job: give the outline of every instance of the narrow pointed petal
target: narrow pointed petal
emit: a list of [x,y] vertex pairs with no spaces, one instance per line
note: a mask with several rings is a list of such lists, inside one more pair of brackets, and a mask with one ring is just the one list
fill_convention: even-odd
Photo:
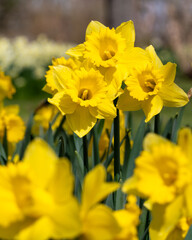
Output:
[[159,68],[163,66],[162,62],[161,61],[157,55],[153,46],[151,45],[147,47],[146,50],[149,54],[151,58],[151,61],[152,59],[154,66],[155,64],[155,67]]
[[182,129],[181,128],[178,134],[178,144],[182,149],[183,151],[192,162],[192,147],[191,149],[192,143],[192,133],[190,128],[188,127],[186,127]]
[[79,58],[83,56],[83,53],[85,49],[85,45],[84,44],[81,44],[77,45],[77,46],[66,51],[66,54],[72,57]]
[[[27,148],[25,152],[24,159],[24,161],[28,166],[30,170],[31,177],[32,177],[34,182],[39,186],[46,188],[47,185],[52,177],[55,170],[56,162],[58,158],[57,157],[55,153],[49,146],[46,142],[41,139],[35,139]],[[43,178],[42,175],[42,171],[43,173]]]
[[113,102],[106,98],[105,100],[104,100],[100,103],[99,103],[97,107],[98,107],[98,112],[100,115],[105,117],[106,118],[115,118],[116,116],[116,109],[113,103]]
[[126,40],[127,47],[134,47],[135,37],[135,30],[133,22],[130,19],[130,21],[122,23],[118,28],[117,26],[116,33],[121,33],[122,37],[124,37]]
[[[112,192],[118,189],[120,184],[113,182],[110,183],[106,182],[106,172],[105,168],[101,165],[98,165],[91,171],[86,175],[83,186],[82,203],[82,211],[85,213],[92,207],[96,204],[103,200]],[[94,198],[93,196],[94,194]]]
[[149,229],[150,235],[150,239],[153,240],[166,240],[166,239],[168,235],[176,226],[181,216],[182,210],[183,201],[183,197],[181,195],[174,200],[174,201],[167,205],[159,205],[155,204],[152,208],[152,221],[150,225],[150,231]]
[[48,98],[48,102],[56,106],[60,111],[63,115],[68,114],[72,114],[75,110],[77,106],[78,105],[74,102],[72,100],[71,96],[69,96],[69,95],[64,92],[66,91],[61,91],[63,92],[59,92],[55,94],[53,98]]
[[86,35],[89,35],[94,32],[99,32],[101,28],[106,28],[106,26],[105,26],[101,23],[97,21],[91,21],[87,27],[86,31]]
[[174,83],[170,85],[163,85],[158,94],[163,100],[164,106],[171,107],[181,107],[187,104],[189,100],[187,94],[178,86]]
[[174,80],[175,80],[176,70],[177,65],[173,63],[169,62],[167,64],[162,66],[160,70],[162,73],[164,77],[164,83],[165,85],[169,85],[173,84]]
[[117,104],[117,108],[124,111],[133,111],[140,110],[141,108],[141,102],[136,99],[134,99],[134,98],[130,96],[129,91],[126,89],[125,89],[123,94],[119,96],[119,98]]
[[187,217],[188,217],[192,218],[192,206],[191,202],[192,196],[192,186],[191,184],[186,188],[185,195],[185,199],[186,205]]
[[120,232],[120,228],[117,221],[113,215],[113,214],[112,210],[108,207],[104,205],[101,204],[99,205],[89,211],[84,221],[84,225],[83,229],[84,233],[86,239],[96,240],[101,239],[106,239],[111,240],[115,239],[115,236]]
[[76,110],[72,114],[68,114],[66,117],[66,119],[69,125],[73,132],[75,132],[79,137],[83,137],[84,136],[92,129],[95,124],[97,120],[97,119],[90,114],[89,109],[85,107],[77,106]]
[[163,100],[157,95],[153,97],[152,97],[147,100],[143,102],[142,103],[142,107],[146,117],[145,122],[151,121],[150,120],[151,118],[156,115],[162,110],[163,106]]

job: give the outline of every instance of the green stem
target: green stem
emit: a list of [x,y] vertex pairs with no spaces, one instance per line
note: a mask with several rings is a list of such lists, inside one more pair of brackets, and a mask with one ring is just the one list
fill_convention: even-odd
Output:
[[119,125],[119,111],[117,108],[117,115],[115,119],[114,120],[114,176],[116,181],[119,181],[120,175],[120,142]]
[[156,114],[158,115],[155,115],[154,129],[154,131],[156,134],[160,134],[160,114]]
[[99,151],[99,147],[98,144],[99,146],[98,136],[96,132],[96,128],[94,127],[92,131],[93,131],[93,152],[94,162],[94,166],[95,166],[100,163]]
[[87,138],[86,134],[83,138],[83,153],[84,165],[84,169],[85,169],[84,171],[85,175],[88,171],[88,147],[87,142]]

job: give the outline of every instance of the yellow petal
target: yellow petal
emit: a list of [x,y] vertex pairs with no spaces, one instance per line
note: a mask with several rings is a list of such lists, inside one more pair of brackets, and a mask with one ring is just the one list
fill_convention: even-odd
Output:
[[81,44],[77,45],[77,46],[66,51],[66,54],[72,57],[78,58],[83,56],[84,50],[85,52],[85,48],[84,44]]
[[[103,165],[98,165],[91,171],[86,175],[83,186],[82,201],[82,211],[85,213],[92,207],[96,204],[103,200],[112,192],[118,189],[119,188],[119,184],[114,182],[106,182],[106,171]],[[94,198],[93,196],[94,194]]]
[[102,116],[104,116],[106,118],[115,118],[116,116],[116,109],[113,103],[113,102],[106,98],[106,100],[105,98],[102,102],[97,105],[98,109],[98,113]]
[[30,170],[31,177],[33,178],[34,184],[35,182],[37,186],[40,186],[44,188],[48,185],[51,178],[52,178],[55,171],[56,163],[58,158],[57,157],[55,153],[47,143],[41,139],[38,139],[38,138],[29,144],[25,152],[24,159],[23,159],[26,165],[27,164]]
[[164,106],[171,107],[179,107],[183,106],[187,104],[189,100],[187,94],[179,87],[174,83],[170,85],[163,85],[158,93],[158,94],[163,100],[163,102]]
[[101,23],[97,21],[91,21],[87,27],[86,31],[86,35],[89,35],[94,32],[99,32],[101,28],[106,28],[106,26],[105,26]]
[[148,133],[145,138],[143,142],[143,146],[144,150],[149,151],[149,153],[152,149],[155,144],[156,146],[163,143],[167,143],[170,142],[166,139],[154,133]]
[[75,109],[74,113],[70,114],[67,115],[66,118],[68,124],[72,130],[74,132],[80,137],[82,137],[86,135],[94,126],[97,120],[97,119],[90,114],[89,109],[85,107],[77,106],[76,111]]
[[182,149],[185,154],[186,154],[189,159],[192,159],[192,147],[191,149],[192,143],[192,133],[190,128],[185,127],[185,128],[179,130],[178,137],[178,144]]
[[56,203],[63,203],[68,201],[72,198],[73,194],[74,184],[74,177],[72,173],[71,166],[70,162],[66,159],[59,159],[61,160],[57,161],[56,168],[53,178],[49,186],[49,191],[53,197]]
[[[56,106],[60,111],[63,115],[68,114],[72,114],[75,110],[77,106],[76,102],[74,102],[69,94],[66,94],[66,91],[62,91],[57,93],[56,93],[53,98],[48,98],[48,102]],[[72,93],[71,95],[73,95]]]
[[86,239],[93,240],[103,239],[111,240],[115,239],[115,236],[120,232],[120,228],[115,218],[111,209],[104,205],[99,204],[95,207],[89,211],[83,223],[84,224],[83,229],[83,235],[84,235]]
[[159,68],[163,66],[162,62],[161,61],[157,55],[153,46],[151,45],[149,46],[145,49],[148,53],[151,58],[152,61],[155,67]]
[[51,216],[51,219],[53,219],[54,229],[54,231],[52,235],[54,239],[73,239],[79,235],[82,229],[82,225],[80,219],[80,210],[79,205],[76,199],[72,198],[68,203],[60,205],[57,205],[53,210],[53,212]]
[[18,115],[19,113],[19,105],[12,105],[4,107],[4,109],[7,115],[8,114],[13,114]]
[[170,85],[174,82],[176,73],[176,67],[177,65],[173,63],[169,62],[165,65],[163,65],[160,69],[160,71],[164,77],[164,84],[169,85]]
[[14,239],[17,234],[21,231],[29,226],[35,222],[34,219],[28,218],[27,218],[22,221],[18,221],[13,223],[6,227],[2,227],[4,226],[0,225],[0,237],[4,239]]
[[23,139],[25,131],[25,126],[24,122],[19,116],[11,114],[6,117],[5,118],[5,123],[7,131],[7,137],[9,142],[14,142],[16,143]]
[[166,238],[170,232],[174,229],[179,220],[181,216],[183,203],[183,197],[181,196],[179,196],[171,203],[167,205],[153,205],[152,212],[152,222],[151,222],[149,231],[150,233],[150,239],[153,240],[166,240]]
[[[52,86],[53,88],[54,89],[58,89],[56,90],[61,91],[66,88],[66,86],[67,82],[71,79],[72,71],[70,68],[62,65],[56,65],[58,66],[53,66],[52,75],[53,77],[47,79],[48,86]],[[49,80],[50,79],[50,83]]]
[[121,96],[120,94],[120,96],[117,103],[117,108],[121,109],[119,110],[128,111],[136,111],[141,109],[141,102],[136,99],[134,99],[134,98],[130,96],[129,92],[125,87],[124,92]]
[[185,196],[186,205],[187,217],[188,217],[192,218],[192,206],[191,202],[192,196],[192,184],[190,183],[186,189],[185,194],[184,198]]
[[156,115],[162,110],[163,106],[163,102],[161,98],[157,95],[153,97],[151,97],[147,100],[143,102],[142,103],[142,107],[146,117],[145,122],[148,122],[152,117]]
[[149,56],[146,52],[146,51],[141,48],[137,47],[133,47],[135,48],[128,49],[128,51],[125,51],[121,58],[120,60],[119,58],[119,63],[124,64],[125,64],[126,68],[126,69],[130,75],[130,70],[131,70],[137,66],[140,66],[142,70],[143,67],[141,66],[146,66],[146,64],[150,61],[150,57]]
[[36,221],[32,224],[27,227],[22,229],[15,237],[16,239],[23,240],[35,240],[39,239],[44,240],[48,239],[54,235],[52,235],[53,231],[53,225],[49,218],[45,217],[43,217]]
[[122,37],[124,37],[126,39],[127,47],[134,47],[135,37],[135,31],[134,24],[130,19],[130,21],[122,23],[121,25],[117,27],[116,32],[117,33],[121,33]]

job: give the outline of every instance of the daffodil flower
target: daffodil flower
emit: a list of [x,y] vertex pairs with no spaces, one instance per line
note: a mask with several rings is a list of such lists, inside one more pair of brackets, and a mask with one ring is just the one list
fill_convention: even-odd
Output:
[[119,98],[117,105],[118,108],[124,111],[134,111],[142,109],[144,111],[146,118],[147,123],[152,117],[156,115],[162,110],[163,106],[170,107],[180,107],[185,105],[189,102],[187,95],[181,88],[177,86],[174,82],[176,71],[176,64],[171,63],[169,62],[164,66],[161,61],[156,54],[154,48],[150,46],[146,48],[146,53],[149,57],[150,61],[146,61],[146,63],[141,64],[132,69],[130,76],[125,80],[126,87],[124,93]]
[[146,206],[152,211],[152,221],[150,225],[150,236],[152,240],[165,240],[170,233],[174,230],[182,217],[188,218],[192,218],[192,209],[191,205],[192,193],[192,152],[191,148],[192,142],[192,134],[190,128],[185,128],[179,131],[178,143],[177,145],[155,134],[151,133],[147,135],[144,141],[144,150],[136,160],[136,167],[133,176],[126,181],[123,186],[123,191],[129,193],[133,193],[143,198],[148,199]]
[[83,137],[85,135],[93,128],[96,123],[97,119],[114,118],[116,115],[116,109],[113,104],[113,99],[109,99],[107,95],[108,89],[102,75],[99,71],[92,69],[94,68],[88,69],[81,67],[80,69],[72,71],[70,68],[63,66],[56,66],[54,69],[54,76],[55,84],[57,87],[57,92],[53,97],[48,99],[49,102],[57,107],[63,115],[66,115],[66,120],[72,131],[76,133],[79,137]]
[[0,72],[0,101],[1,101],[6,97],[11,98],[12,96],[15,92],[16,91],[13,85],[12,84],[11,79],[10,77],[5,75],[1,70]]
[[77,201],[73,195],[73,189],[74,179],[71,171],[71,167],[69,161],[65,159],[58,159],[56,155],[50,147],[41,139],[35,139],[28,147],[24,156],[23,161],[16,163],[18,164],[9,163],[8,166],[0,166],[0,175],[1,179],[0,190],[0,210],[1,214],[0,223],[0,238],[7,239],[34,240],[39,239],[44,240],[52,238],[57,239],[61,239],[65,238],[70,239],[74,238],[79,235],[81,228],[80,218],[78,213],[79,209]]

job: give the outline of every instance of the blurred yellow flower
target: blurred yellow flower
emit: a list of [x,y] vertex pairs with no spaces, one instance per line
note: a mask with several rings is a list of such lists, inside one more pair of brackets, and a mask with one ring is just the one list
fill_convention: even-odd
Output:
[[192,223],[192,218],[190,218],[182,217],[179,221],[175,228],[173,230],[168,236],[166,239],[167,240],[184,240],[190,227]]
[[11,79],[10,77],[5,75],[1,70],[0,72],[0,101],[1,101],[5,98],[7,98],[5,97],[11,98],[12,96],[15,92],[16,91],[13,85],[12,84]]
[[16,143],[23,139],[25,131],[25,124],[23,120],[18,116],[19,110],[19,106],[17,105],[12,105],[4,107],[1,103],[0,108],[0,138],[2,141],[6,128],[7,134],[7,138],[8,142],[15,143]]
[[137,227],[139,223],[139,220],[140,210],[136,203],[137,199],[134,195],[129,195],[127,198],[128,203],[125,205],[125,209],[118,210],[113,212],[113,214],[118,222],[121,228],[121,229],[120,233],[116,236],[114,240],[128,240],[126,239],[133,240],[138,240],[137,231]]
[[163,65],[152,46],[146,47],[146,53],[149,57],[150,61],[146,61],[146,64],[141,64],[132,69],[132,73],[125,81],[126,86],[124,93],[119,98],[117,106],[120,109],[126,111],[135,111],[141,109],[145,112],[146,120],[147,123],[153,116],[158,114],[162,110],[163,106],[172,107],[179,107],[183,106],[188,103],[189,100],[186,93],[179,87],[174,83],[175,76],[176,72],[176,64],[171,63],[169,62],[165,65]]
[[123,191],[129,193],[134,193],[143,198],[148,198],[148,204],[145,206],[150,206],[152,213],[152,221],[150,225],[150,234],[151,240],[165,240],[172,230],[173,231],[182,217],[192,218],[192,209],[191,205],[192,193],[192,157],[191,153],[192,135],[190,128],[185,128],[179,131],[178,146],[155,134],[151,133],[147,135],[144,141],[144,150],[136,160],[136,167],[134,171],[134,175],[123,184]]
[[56,155],[46,142],[40,139],[35,139],[28,147],[25,153],[23,161],[16,164],[9,163],[7,166],[0,166],[1,185],[0,204],[1,217],[0,222],[0,237],[4,239],[18,239],[23,240],[34,239],[47,239],[54,238],[58,239],[65,238],[74,238],[79,234],[81,225],[78,213],[78,204],[76,200],[73,196],[73,189],[74,179],[72,175],[70,163],[65,159],[58,159]]
[[114,216],[113,215],[113,211],[108,207],[104,204],[99,203],[102,201],[111,193],[119,188],[119,184],[114,182],[106,182],[106,172],[105,168],[101,165],[97,165],[94,169],[87,174],[84,181],[82,191],[82,197],[80,214],[82,223],[82,235],[80,239],[87,240],[91,240],[106,239],[113,240],[116,235],[120,232],[120,228]]
[[116,109],[113,104],[113,99],[109,99],[106,94],[108,89],[107,88],[106,83],[103,79],[103,75],[101,75],[99,71],[93,69],[86,69],[82,67],[78,70],[73,71],[69,68],[64,66],[57,66],[54,68],[55,80],[57,83],[57,88],[58,92],[50,99],[49,97],[48,101],[56,106],[60,111],[64,115],[66,115],[66,120],[72,131],[76,133],[80,137],[82,137],[88,133],[93,127],[98,119],[109,118],[114,118],[116,115]]

